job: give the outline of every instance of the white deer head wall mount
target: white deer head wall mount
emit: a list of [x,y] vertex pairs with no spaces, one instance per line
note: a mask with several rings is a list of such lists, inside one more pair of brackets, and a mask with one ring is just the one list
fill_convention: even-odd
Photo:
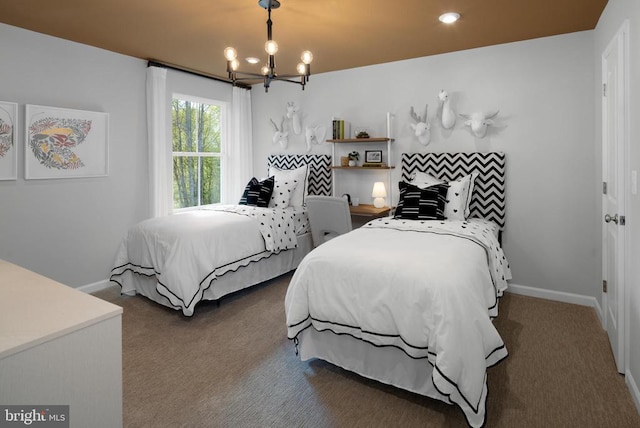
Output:
[[300,116],[299,107],[293,102],[287,102],[287,110],[286,117],[292,121],[292,127],[295,135],[299,135],[301,132],[301,120]]
[[410,117],[417,123],[412,123],[411,126],[414,131],[417,138],[422,145],[428,145],[430,141],[431,136],[430,129],[430,124],[428,121],[428,103],[425,108],[424,119],[416,114],[412,105],[410,112]]
[[498,110],[492,113],[476,112],[469,114],[460,114],[461,117],[465,119],[465,125],[470,127],[473,134],[478,138],[483,138],[486,134],[488,126],[495,124],[492,119],[500,112]]
[[278,126],[271,118],[270,120],[275,130],[272,140],[274,144],[278,143],[281,147],[281,148],[286,150],[288,146],[288,131],[284,131],[284,124],[285,120],[284,115],[281,122],[280,129]]

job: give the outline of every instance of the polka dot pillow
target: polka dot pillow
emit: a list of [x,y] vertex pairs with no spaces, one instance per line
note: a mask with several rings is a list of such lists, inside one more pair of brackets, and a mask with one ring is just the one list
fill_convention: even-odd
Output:
[[308,164],[291,170],[282,170],[274,167],[270,167],[268,172],[270,176],[275,176],[275,186],[269,203],[269,207],[274,207],[285,208],[288,206],[302,206],[304,203],[304,196],[307,192],[308,170]]
[[285,208],[289,206],[291,198],[295,189],[298,184],[298,180],[292,179],[278,180],[276,179],[274,187],[268,207],[273,208]]

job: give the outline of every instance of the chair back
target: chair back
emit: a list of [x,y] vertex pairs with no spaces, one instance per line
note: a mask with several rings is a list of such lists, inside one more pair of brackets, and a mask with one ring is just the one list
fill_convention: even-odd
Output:
[[348,232],[352,230],[352,224],[348,201],[344,198],[328,196],[310,196],[306,197],[306,203],[314,245],[316,247],[334,237]]

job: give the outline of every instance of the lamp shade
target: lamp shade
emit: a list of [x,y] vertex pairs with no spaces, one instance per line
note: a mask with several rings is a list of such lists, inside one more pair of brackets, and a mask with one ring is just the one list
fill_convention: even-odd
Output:
[[382,182],[375,182],[373,187],[372,196],[372,197],[377,198],[383,198],[387,197],[386,189],[384,183]]
[[387,196],[385,186],[383,182],[375,182],[373,187],[372,194],[373,199],[374,197],[373,205],[377,208],[381,208],[385,206],[384,198]]

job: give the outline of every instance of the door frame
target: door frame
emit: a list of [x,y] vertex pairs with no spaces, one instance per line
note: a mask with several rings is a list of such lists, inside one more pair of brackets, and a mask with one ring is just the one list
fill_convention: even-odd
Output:
[[[604,84],[609,82],[606,76],[606,55],[613,49],[618,49],[620,43],[622,43],[618,64],[622,76],[618,90],[618,96],[622,97],[622,123],[619,130],[621,137],[618,142],[620,151],[624,159],[618,167],[622,167],[622,181],[617,184],[621,187],[622,212],[617,213],[628,219],[630,211],[630,143],[629,139],[630,129],[629,70],[629,21],[627,18],[622,24],[605,48],[601,56],[601,83],[600,87],[602,116],[601,122],[602,139],[601,144],[602,161],[604,165],[605,137],[605,112],[606,99],[604,92]],[[623,225],[619,231],[619,238],[623,239],[622,252],[619,256],[623,266],[617,269],[617,282],[618,292],[623,296],[622,303],[618,308],[618,325],[623,330],[617,339],[622,339],[622,355],[618,355],[618,371],[625,374],[628,368],[630,335],[629,296],[629,288],[626,280],[630,278],[629,269],[630,240],[629,225]],[[604,270],[606,257],[605,234],[606,225],[603,220],[605,200],[604,194],[602,198],[600,220],[602,227],[602,235],[601,240],[603,271],[602,276],[604,281]],[[603,328],[607,331],[607,319],[608,297],[603,288],[602,297],[603,312],[602,323]],[[601,173],[601,181],[605,182],[604,169]]]

